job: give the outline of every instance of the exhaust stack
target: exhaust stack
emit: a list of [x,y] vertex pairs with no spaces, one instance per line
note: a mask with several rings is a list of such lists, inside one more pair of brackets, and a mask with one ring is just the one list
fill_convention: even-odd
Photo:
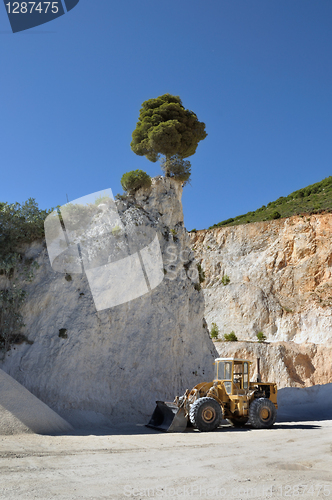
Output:
[[261,383],[260,365],[260,358],[257,358],[256,361],[256,378],[258,383]]

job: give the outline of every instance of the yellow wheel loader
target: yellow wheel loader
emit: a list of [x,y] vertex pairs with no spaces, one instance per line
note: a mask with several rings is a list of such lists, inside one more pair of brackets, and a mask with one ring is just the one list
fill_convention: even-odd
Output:
[[272,427],[276,420],[277,400],[277,387],[275,383],[261,382],[259,371],[259,358],[257,362],[257,376],[255,382],[249,381],[249,369],[252,361],[234,358],[216,358],[215,363],[215,376],[213,382],[203,382],[195,386],[191,391],[187,390],[182,397],[176,397],[172,403],[157,401],[157,405],[147,426],[156,429],[169,432],[183,432],[188,425],[192,425],[202,432],[215,430],[220,424],[222,419],[227,419],[233,426],[238,427],[244,426],[248,422],[256,429],[266,429]]

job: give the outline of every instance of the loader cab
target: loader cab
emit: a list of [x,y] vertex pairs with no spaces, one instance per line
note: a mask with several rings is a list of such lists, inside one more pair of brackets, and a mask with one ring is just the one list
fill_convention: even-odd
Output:
[[246,360],[234,358],[217,358],[215,361],[215,376],[214,381],[222,382],[228,395],[244,393],[249,389],[249,367],[251,363],[249,360]]

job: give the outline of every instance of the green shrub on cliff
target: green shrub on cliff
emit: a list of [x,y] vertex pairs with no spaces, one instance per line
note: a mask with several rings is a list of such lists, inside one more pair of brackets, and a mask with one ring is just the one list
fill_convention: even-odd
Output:
[[44,237],[44,220],[52,210],[40,210],[34,198],[30,198],[23,204],[17,203],[9,204],[4,202],[0,202],[0,259],[4,258],[16,249],[19,244],[31,242]]
[[0,274],[6,278],[0,292],[0,350],[8,351],[12,343],[25,341],[29,343],[28,339],[20,332],[24,324],[20,309],[26,298],[26,291],[21,287],[24,283],[32,281],[34,269],[38,267],[38,263],[25,260],[19,252],[19,248],[22,244],[34,241],[44,237],[44,220],[52,210],[40,210],[35,200],[31,198],[23,204],[17,203],[9,204],[5,202],[0,202]]
[[260,343],[264,342],[267,338],[262,331],[261,331],[257,333],[256,336],[258,340],[259,344]]
[[214,339],[218,339],[219,331],[219,329],[216,323],[214,322],[211,324],[210,337]]
[[228,334],[224,334],[224,340],[227,341],[238,341],[238,339],[234,331],[233,331]]
[[228,275],[224,275],[221,279],[222,284],[225,286],[226,286],[230,283],[230,279]]
[[151,177],[145,172],[141,170],[135,170],[126,173],[122,175],[121,181],[121,185],[125,192],[131,192],[143,187],[151,187]]

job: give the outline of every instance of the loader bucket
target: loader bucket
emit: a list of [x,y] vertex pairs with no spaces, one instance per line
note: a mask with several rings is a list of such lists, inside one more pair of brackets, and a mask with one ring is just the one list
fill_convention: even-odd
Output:
[[183,408],[179,409],[174,403],[167,403],[160,401],[156,401],[157,406],[156,407],[147,426],[161,431],[170,432],[182,432],[186,429],[188,421]]

